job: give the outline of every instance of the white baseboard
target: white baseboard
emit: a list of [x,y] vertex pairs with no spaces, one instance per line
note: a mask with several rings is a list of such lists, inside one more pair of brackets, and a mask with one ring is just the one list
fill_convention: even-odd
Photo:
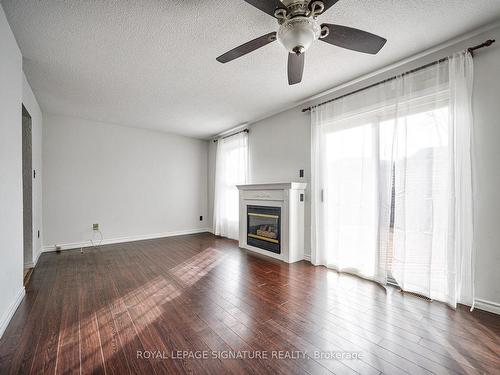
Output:
[[500,303],[479,299],[475,299],[475,308],[478,309],[486,311],[500,315]]
[[24,268],[33,268],[35,267],[37,263],[41,253],[44,250],[40,249],[37,253],[35,258],[32,262],[28,262],[24,263]]
[[311,255],[309,254],[304,254],[304,255],[303,259],[307,261],[311,261]]
[[24,285],[18,292],[15,299],[3,316],[1,317],[0,322],[0,338],[2,337],[9,323],[25,295],[25,290]]
[[[136,241],[169,237],[183,235],[194,234],[206,232],[211,231],[207,228],[198,228],[200,229],[195,229],[179,231],[167,232],[154,234],[123,237],[109,239],[105,239],[99,244],[104,245],[113,244]],[[75,249],[85,247],[91,247],[92,245],[89,240],[88,241],[80,242],[61,244],[57,244],[63,250]],[[43,252],[50,252],[55,251],[55,245],[43,246]]]
[[35,267],[38,261],[40,256],[43,251],[43,250],[41,247],[37,253],[35,260],[34,258],[34,263],[33,268]]

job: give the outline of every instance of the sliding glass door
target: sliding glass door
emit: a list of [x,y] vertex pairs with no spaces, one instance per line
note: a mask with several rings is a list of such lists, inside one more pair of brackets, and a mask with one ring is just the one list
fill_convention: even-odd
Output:
[[352,273],[383,283],[390,281],[397,283],[401,288],[456,305],[459,293],[469,296],[472,282],[472,201],[470,159],[470,139],[471,125],[468,75],[470,59],[464,53],[454,59],[390,81],[314,109],[312,115],[312,224],[312,262]]
[[378,133],[376,124],[365,124],[354,128],[328,133],[326,137],[326,153],[327,165],[325,170],[327,174],[324,192],[324,203],[326,207],[326,220],[328,228],[326,241],[330,249],[327,256],[327,263],[339,269],[357,272],[367,277],[374,277],[378,242],[378,217],[379,213],[378,186],[379,173],[378,140]]
[[394,221],[393,256],[389,265],[393,277],[403,289],[419,293],[433,298],[442,300],[447,292],[447,275],[449,230],[450,206],[452,198],[452,189],[450,176],[449,143],[450,132],[448,118],[449,106],[440,107],[398,118],[394,146]]

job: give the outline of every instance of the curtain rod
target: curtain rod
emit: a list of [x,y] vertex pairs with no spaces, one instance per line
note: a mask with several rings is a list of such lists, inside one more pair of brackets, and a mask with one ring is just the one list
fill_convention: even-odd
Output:
[[236,135],[244,132],[247,133],[249,133],[249,129],[247,128],[245,129],[244,129],[229,135],[216,139],[213,140],[214,143],[218,141],[218,139],[225,139]]
[[[334,98],[323,102],[314,106],[307,107],[302,109],[302,112],[306,112],[310,111],[314,107],[321,106],[351,95],[358,93],[379,85],[395,79],[400,76],[410,74],[448,60],[448,56],[444,58],[440,59],[432,62],[411,70],[405,72],[396,76],[391,77],[381,81],[361,88],[340,96]],[[482,48],[491,46],[495,41],[494,39],[490,39],[478,45],[468,48],[467,51],[473,56],[474,51]]]

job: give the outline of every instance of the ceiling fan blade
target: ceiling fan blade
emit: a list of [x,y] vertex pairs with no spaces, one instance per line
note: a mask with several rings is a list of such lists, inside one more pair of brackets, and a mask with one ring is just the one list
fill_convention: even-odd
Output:
[[285,6],[281,1],[277,0],[243,0],[246,2],[264,12],[274,17],[275,15],[275,11],[278,9],[282,9],[286,11],[286,7]]
[[222,63],[226,63],[242,56],[249,53],[270,43],[276,40],[276,32],[272,32],[252,40],[233,49],[216,58],[216,60]]
[[319,39],[324,42],[347,49],[370,54],[377,54],[385,44],[387,40],[379,36],[357,29],[340,25],[330,24],[321,24],[322,27],[326,26],[329,30],[329,34],[325,37]]
[[[324,4],[324,8],[321,14],[325,13],[325,12],[339,1],[340,0],[319,0]],[[314,0],[312,1],[310,1],[309,6],[310,8]]]
[[305,54],[296,55],[295,53],[289,53],[288,58],[288,79],[289,85],[293,85],[301,82],[303,74],[305,58]]

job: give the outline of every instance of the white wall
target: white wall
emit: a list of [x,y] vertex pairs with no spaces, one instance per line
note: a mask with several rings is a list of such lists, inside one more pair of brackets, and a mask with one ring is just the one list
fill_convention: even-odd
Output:
[[497,40],[496,45],[486,49],[478,51],[474,59],[474,86],[473,107],[475,123],[475,135],[474,139],[476,152],[474,165],[475,195],[475,218],[474,222],[475,234],[475,243],[477,255],[476,264],[476,289],[477,297],[486,303],[491,302],[499,304],[497,308],[500,313],[500,198],[500,98],[500,28],[493,33],[488,34]]
[[[200,140],[158,132],[56,115],[45,115],[44,120],[43,157],[43,189],[44,245],[51,250],[55,244],[71,247],[86,243],[92,238],[91,224],[98,223],[106,242],[123,241],[133,239],[204,230],[207,226],[207,162],[208,142]],[[198,220],[200,215],[204,217],[203,221]]]
[[[310,122],[308,114],[303,114],[297,109],[292,109],[261,121],[252,125],[249,134],[249,175],[250,183],[283,182],[304,182],[308,183],[305,196],[305,254],[310,256],[310,192],[309,188],[310,178]],[[299,169],[304,169],[304,178],[299,177]]]
[[216,158],[217,144],[211,140],[209,143],[209,148],[208,152],[207,165],[208,169],[207,174],[208,181],[207,182],[208,186],[207,193],[208,203],[207,207],[208,211],[207,215],[208,217],[207,224],[209,229],[213,234],[213,217],[214,211],[215,189],[215,172]]
[[22,64],[22,57],[2,8],[0,6],[0,336],[2,335],[20,299],[24,295],[23,280],[23,225],[22,214],[23,210],[22,189],[22,134],[21,130],[22,118],[22,91],[23,87]]
[[[41,110],[29,84],[23,73],[23,88],[22,101],[25,107],[31,116],[32,124],[32,167],[36,172],[36,178],[34,178],[32,184],[33,206],[32,210],[33,220],[33,249],[32,253],[33,257],[31,266],[35,265],[42,250],[43,239],[42,216],[42,138],[43,120]],[[40,231],[40,237],[38,237],[38,231]]]
[[[296,107],[250,125],[249,139],[250,157],[250,183],[281,181],[302,181],[310,183],[310,121],[309,114],[303,114],[300,109],[352,91],[430,62],[457,51],[480,43],[487,39],[496,39],[497,43],[491,47],[477,51],[474,60],[475,69],[474,100],[476,157],[474,162],[476,207],[474,224],[476,232],[475,241],[477,259],[476,264],[476,296],[479,301],[478,306],[500,313],[500,272],[496,272],[500,265],[500,231],[498,227],[500,220],[500,166],[500,107],[499,103],[500,87],[500,27],[489,31],[432,53],[392,69],[334,91],[309,103]],[[306,254],[310,255],[310,192],[306,199]],[[298,171],[305,167],[305,179],[298,179]],[[210,164],[210,169],[214,170],[214,165]],[[210,193],[213,200],[213,188]]]

